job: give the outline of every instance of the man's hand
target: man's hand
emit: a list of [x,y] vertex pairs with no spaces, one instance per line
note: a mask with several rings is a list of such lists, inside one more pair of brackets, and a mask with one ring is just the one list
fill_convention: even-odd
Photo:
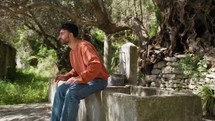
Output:
[[59,75],[55,78],[55,82],[58,83],[60,81],[66,81],[68,79],[63,75]]
[[68,85],[71,84],[75,83],[77,81],[76,77],[72,77],[70,78],[64,83]]

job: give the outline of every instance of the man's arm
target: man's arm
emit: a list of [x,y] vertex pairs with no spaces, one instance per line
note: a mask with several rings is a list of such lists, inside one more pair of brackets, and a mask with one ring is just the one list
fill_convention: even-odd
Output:
[[59,75],[55,78],[55,82],[58,83],[60,81],[67,81],[69,78],[74,77],[78,75],[76,71],[73,69],[72,70],[64,75]]
[[72,77],[78,76],[77,72],[74,70],[74,68],[69,72],[64,75],[67,79],[68,79]]

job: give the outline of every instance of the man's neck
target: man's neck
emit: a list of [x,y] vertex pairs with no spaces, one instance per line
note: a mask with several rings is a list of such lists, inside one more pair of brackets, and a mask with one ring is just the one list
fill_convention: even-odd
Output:
[[69,47],[73,50],[76,48],[78,41],[79,40],[75,38],[69,42]]

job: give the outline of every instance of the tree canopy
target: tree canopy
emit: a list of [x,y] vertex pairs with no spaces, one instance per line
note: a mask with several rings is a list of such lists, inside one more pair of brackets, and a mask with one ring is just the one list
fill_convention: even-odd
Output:
[[[157,62],[166,55],[172,56],[176,53],[193,52],[200,50],[203,52],[207,48],[214,45],[214,25],[213,27],[214,19],[214,1],[210,0],[203,2],[200,0],[192,1],[194,0],[186,0],[182,1],[178,0],[174,1],[148,0],[144,1],[140,0],[107,0],[109,1],[101,0],[21,0],[17,1],[7,0],[1,0],[0,4],[1,20],[0,18],[2,32],[0,37],[4,40],[14,40],[17,30],[24,26],[38,35],[42,45],[44,45],[55,50],[59,60],[62,58],[61,55],[63,48],[59,43],[57,39],[57,31],[59,23],[66,21],[70,21],[77,24],[81,29],[80,33],[82,37],[86,37],[91,27],[95,27],[103,31],[107,36],[127,30],[129,30],[136,35],[139,42],[138,46],[140,47],[139,60],[139,66],[144,70],[149,65]],[[159,48],[159,53],[154,52]],[[65,61],[59,61],[64,64]]]
[[[140,0],[126,1],[120,0],[110,1],[96,0],[92,1],[88,0],[74,0],[70,1],[64,0],[51,0],[53,1],[45,0],[47,1],[39,0],[22,0],[18,1],[6,0],[2,0],[0,3],[0,10],[3,16],[0,21],[2,23],[4,23],[1,29],[4,31],[1,37],[5,40],[14,40],[15,36],[16,35],[10,36],[13,33],[17,32],[17,29],[23,28],[23,26],[27,27],[27,28],[40,36],[40,42],[50,48],[56,50],[59,56],[62,51],[62,47],[59,43],[57,39],[57,32],[58,26],[61,22],[70,21],[76,23],[81,29],[81,36],[85,35],[88,28],[93,26],[100,29],[106,33],[107,35],[115,33],[126,30],[134,30],[140,40],[145,40],[149,33],[150,23],[153,23],[155,19],[153,1],[148,1],[144,2]],[[151,12],[152,14],[148,13]]]

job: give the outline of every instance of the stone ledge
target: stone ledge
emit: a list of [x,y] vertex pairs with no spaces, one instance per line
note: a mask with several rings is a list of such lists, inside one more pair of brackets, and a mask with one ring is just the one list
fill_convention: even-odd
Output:
[[[96,93],[92,95],[81,101],[79,113],[79,117],[78,121],[162,121],[166,120],[177,121],[189,121],[193,120],[197,121],[201,121],[202,116],[201,103],[201,98],[193,94],[179,93],[160,91],[156,88],[148,88],[139,86],[127,86],[125,87],[109,87],[102,91]],[[146,96],[140,96],[144,91],[149,95]],[[127,92],[130,87],[130,91],[131,95]],[[118,92],[114,91],[118,90]]]

